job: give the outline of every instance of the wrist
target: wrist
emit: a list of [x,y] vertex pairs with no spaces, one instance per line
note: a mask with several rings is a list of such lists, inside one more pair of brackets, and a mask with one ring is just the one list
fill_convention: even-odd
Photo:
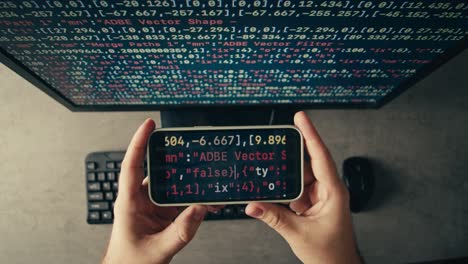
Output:
[[325,260],[321,263],[331,263],[340,264],[344,263],[349,264],[362,264],[362,261],[355,243],[351,243],[353,244],[347,244],[350,246],[346,247],[340,247],[339,249],[333,250],[327,253],[323,256]]
[[350,239],[346,239],[341,241],[336,241],[325,246],[324,245],[311,248],[302,248],[302,254],[296,254],[303,263],[308,264],[317,264],[321,263],[340,264],[344,263],[349,264],[362,264],[363,262],[358,250],[357,246],[354,240]]
[[[102,260],[102,264],[125,264],[129,263],[150,264],[167,264],[171,261],[173,256],[167,256],[162,254],[158,254],[158,250],[159,249],[155,248],[149,251],[144,249],[143,245],[139,246],[135,246],[131,244],[127,243],[121,243],[115,244],[110,241],[108,248]],[[150,254],[147,253],[150,252]]]
[[172,258],[166,257],[161,257],[159,256],[155,258],[147,258],[144,256],[134,256],[126,254],[119,255],[115,255],[111,253],[106,253],[102,261],[102,264],[125,264],[129,263],[150,264],[169,264]]
[[336,253],[334,254],[329,254],[315,255],[315,256],[303,261],[304,264],[319,264],[323,263],[332,264],[363,264],[362,260],[358,253],[357,252],[350,254],[342,254],[334,252]]

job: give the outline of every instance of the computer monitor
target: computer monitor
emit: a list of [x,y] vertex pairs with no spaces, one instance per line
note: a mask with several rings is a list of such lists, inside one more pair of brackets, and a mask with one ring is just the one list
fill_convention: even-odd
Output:
[[130,0],[71,0],[57,1],[26,0],[22,1],[0,1],[0,50],[2,62],[72,111],[168,110],[190,108],[214,110],[219,107],[305,109],[330,108],[379,108],[443,63],[467,47],[468,19],[468,3],[464,1],[397,1],[251,0],[146,0],[142,1]]

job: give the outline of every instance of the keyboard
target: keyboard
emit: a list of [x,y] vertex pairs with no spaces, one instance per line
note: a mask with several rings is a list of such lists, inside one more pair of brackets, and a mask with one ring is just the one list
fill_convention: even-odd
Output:
[[[118,180],[120,173],[121,164],[125,154],[125,151],[112,151],[110,152],[94,152],[87,155],[85,159],[85,167],[87,202],[87,220],[88,224],[111,224],[113,221],[113,206],[118,193]],[[245,214],[245,205],[228,205],[216,212],[208,212],[204,220],[223,220],[244,219],[251,218]],[[145,163],[145,171],[146,169],[146,161]]]

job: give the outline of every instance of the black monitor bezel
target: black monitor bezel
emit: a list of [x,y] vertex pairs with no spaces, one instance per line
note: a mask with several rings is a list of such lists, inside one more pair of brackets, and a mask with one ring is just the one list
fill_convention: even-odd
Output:
[[182,109],[190,109],[229,108],[276,109],[291,109],[292,107],[296,109],[378,109],[385,105],[394,99],[416,83],[421,80],[451,59],[463,51],[468,48],[468,36],[466,36],[453,47],[437,57],[430,63],[420,68],[413,76],[401,83],[392,91],[384,97],[379,102],[351,103],[330,103],[326,104],[322,103],[294,104],[255,104],[233,105],[207,105],[203,104],[197,105],[76,105],[38,76],[32,71],[2,48],[0,48],[0,61],[12,70],[73,112],[100,112],[123,111],[158,111]]

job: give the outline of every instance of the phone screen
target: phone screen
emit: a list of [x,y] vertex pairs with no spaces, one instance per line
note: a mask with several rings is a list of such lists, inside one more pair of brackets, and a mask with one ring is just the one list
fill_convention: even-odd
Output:
[[148,146],[148,155],[150,183],[150,196],[153,202],[162,205],[200,203],[239,203],[243,202],[269,200],[276,201],[297,199],[302,192],[303,185],[302,178],[303,148],[302,137],[299,131],[293,126],[275,126],[259,128],[253,127],[217,129],[209,128],[191,130],[183,129],[163,129],[157,130],[151,135]]

